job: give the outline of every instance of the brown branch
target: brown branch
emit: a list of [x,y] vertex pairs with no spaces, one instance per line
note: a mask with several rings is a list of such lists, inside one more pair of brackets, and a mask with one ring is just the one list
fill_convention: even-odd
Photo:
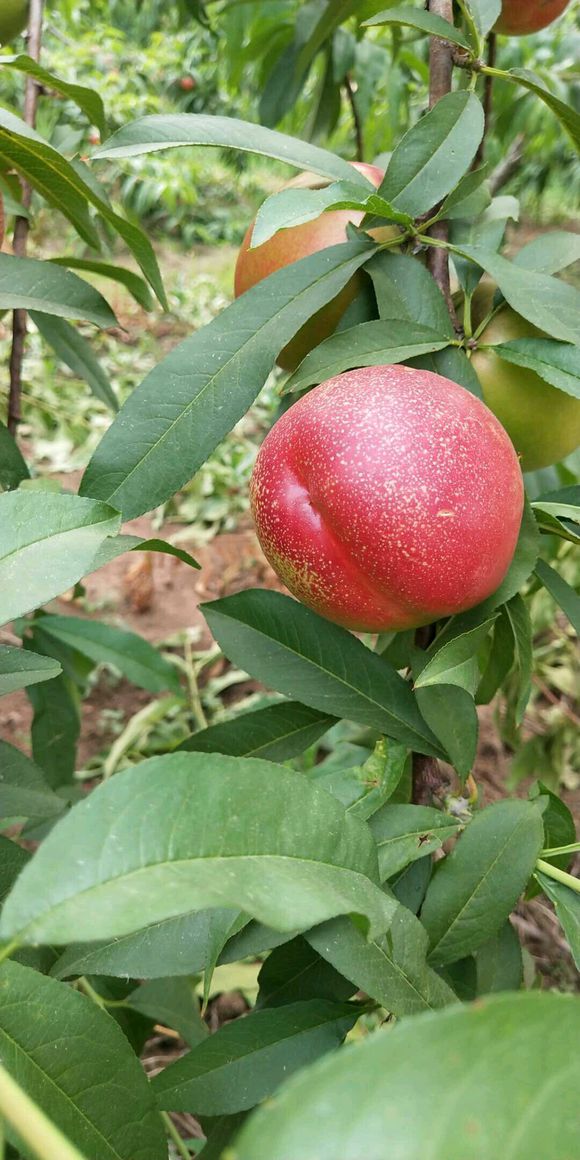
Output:
[[360,162],[364,161],[364,148],[363,129],[359,111],[357,107],[355,96],[355,90],[350,76],[347,72],[344,79],[344,84],[351,109],[355,133],[356,149],[356,160]]
[[489,186],[492,197],[507,183],[518,169],[522,159],[525,139],[525,134],[519,133],[513,140],[506,156],[491,173],[489,180]]
[[[472,164],[472,170],[477,168],[484,162],[486,137],[490,129],[492,112],[493,76],[486,73],[484,84],[483,104],[484,118],[484,130],[483,135]],[[496,34],[492,31],[489,36],[488,44],[487,63],[491,69],[495,66],[496,54]]]
[[[431,37],[429,53],[429,106],[431,110],[439,100],[451,91],[453,60],[453,49],[449,43],[437,37]],[[447,250],[440,247],[430,247],[427,256],[428,267],[444,296],[450,316],[456,330],[460,330],[451,294],[449,270],[449,259]],[[429,0],[429,11],[453,24],[453,0]],[[436,222],[428,232],[436,239],[445,242],[449,239],[447,222]]]
[[[8,429],[12,434],[16,432],[21,416],[22,367],[27,329],[27,312],[21,308],[13,311],[13,332],[10,362],[10,378],[7,420]],[[28,27],[28,53],[35,61],[39,61],[41,45],[44,0],[31,0]],[[30,75],[26,80],[24,104],[24,120],[32,129],[35,125],[38,94],[38,83]],[[26,256],[28,240],[29,226],[28,217],[16,217],[13,241],[13,253],[20,257]],[[32,196],[32,188],[25,180],[21,179],[22,203],[26,210],[30,208]]]

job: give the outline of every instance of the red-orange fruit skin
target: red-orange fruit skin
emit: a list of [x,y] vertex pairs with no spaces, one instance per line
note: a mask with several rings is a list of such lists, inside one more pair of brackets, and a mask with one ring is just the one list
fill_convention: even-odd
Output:
[[495,26],[495,31],[504,35],[517,36],[532,34],[548,26],[561,15],[568,5],[569,0],[528,0],[524,4],[523,0],[503,0],[501,14]]
[[[234,275],[234,291],[236,298],[277,270],[330,246],[347,241],[346,227],[350,223],[359,226],[365,215],[348,210],[337,210],[322,214],[312,221],[280,231],[259,247],[250,250],[254,222],[250,225],[240,248]],[[294,370],[310,350],[333,332],[345,311],[362,286],[362,274],[354,276],[336,297],[308,320],[278,357],[278,365],[287,370]],[[283,188],[309,188],[328,185],[328,180],[311,174],[301,174]],[[361,163],[352,163],[378,189],[385,172],[374,166]],[[385,227],[390,237],[394,227]]]
[[328,619],[353,630],[377,632],[413,628],[468,609],[491,595],[500,585],[512,560],[521,522],[524,494],[520,465],[508,435],[490,410],[462,387],[434,373],[402,366],[379,366],[347,372],[325,382],[294,404],[274,425],[259,451],[250,487],[253,518],[264,554],[289,590],[305,604]]

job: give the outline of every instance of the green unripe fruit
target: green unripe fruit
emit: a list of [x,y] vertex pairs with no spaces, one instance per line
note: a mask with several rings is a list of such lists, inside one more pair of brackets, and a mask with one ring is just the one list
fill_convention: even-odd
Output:
[[[509,435],[520,458],[523,472],[532,471],[552,465],[573,452],[580,444],[580,400],[548,384],[534,372],[508,362],[493,351],[495,345],[520,339],[547,337],[506,304],[490,322],[479,338],[482,347],[473,354],[472,363],[481,383],[484,400],[500,421]],[[482,288],[474,295],[474,315],[483,318],[489,307],[495,288]]]
[[28,20],[29,4],[29,0],[0,0],[0,44],[8,43],[21,33],[26,27]]

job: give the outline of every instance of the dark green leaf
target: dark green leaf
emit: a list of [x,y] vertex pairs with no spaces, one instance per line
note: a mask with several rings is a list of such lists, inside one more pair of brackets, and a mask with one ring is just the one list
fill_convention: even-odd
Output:
[[356,986],[341,975],[313,949],[304,937],[300,936],[273,950],[266,959],[260,971],[258,979],[260,989],[255,1008],[274,1007],[305,1000],[318,999],[341,1002],[351,998]]
[[477,976],[477,994],[482,995],[502,991],[518,991],[522,985],[523,973],[522,951],[516,931],[508,919],[495,936],[480,947],[475,957]]
[[[28,689],[28,695],[34,714],[31,729],[32,750],[35,761],[41,766],[50,785],[54,788],[73,782],[76,762],[76,749],[80,734],[80,709],[78,691],[70,680],[63,674],[50,681]],[[33,644],[39,648],[40,642],[33,637]]]
[[499,616],[494,625],[491,647],[487,660],[476,694],[476,704],[488,704],[494,697],[512,668],[515,654],[515,641],[510,619],[502,605]]
[[51,262],[28,258],[17,257],[11,254],[0,253],[0,309],[10,309],[21,308],[59,317],[86,320],[100,327],[114,327],[117,321],[111,309],[100,293],[77,276],[56,266]]
[[425,931],[418,919],[398,903],[388,933],[369,942],[353,924],[339,918],[307,932],[306,937],[311,946],[357,987],[398,1017],[440,1007],[454,1000],[453,994],[445,982],[426,963],[427,939]]
[[304,189],[287,189],[270,196],[259,209],[252,234],[252,247],[258,247],[266,242],[279,230],[293,227],[315,219],[325,211],[348,209],[368,213],[402,225],[412,225],[412,218],[407,214],[401,213],[376,193],[369,182],[368,193],[351,182],[337,182],[322,188]]
[[[536,781],[529,790],[530,801],[543,800],[548,803],[542,814],[544,833],[544,849],[556,848],[576,843],[576,829],[573,815],[567,805],[559,796],[548,789],[541,781]],[[566,870],[574,855],[570,853],[558,856],[543,857],[561,870]]]
[[347,162],[332,153],[285,134],[279,133],[263,126],[233,118],[200,114],[179,114],[146,116],[121,128],[93,153],[93,159],[129,157],[171,147],[190,145],[211,145],[261,154],[287,163],[301,170],[309,170],[330,178],[357,183],[366,190],[368,181]]
[[127,400],[95,452],[82,481],[81,492],[113,501],[129,519],[170,498],[192,475],[247,410],[264,383],[278,353],[311,315],[337,294],[373,251],[363,240],[330,247],[279,271],[250,289],[207,326],[182,343],[153,370]]
[[32,610],[59,595],[78,581],[90,570],[90,564],[103,540],[118,530],[121,521],[119,515],[108,505],[65,493],[46,493],[41,496],[32,491],[13,491],[0,496],[0,623],[5,623]]
[[430,937],[430,960],[436,965],[443,965],[469,955],[495,934],[508,916],[530,877],[542,845],[543,831],[541,814],[535,806],[525,801],[512,800],[494,803],[476,815],[458,841],[453,851],[439,866],[429,886],[420,917]]
[[16,489],[22,481],[29,478],[29,471],[25,461],[15,440],[4,425],[0,421],[0,487],[5,490]]
[[491,617],[472,628],[454,635],[451,639],[447,636],[441,644],[437,638],[429,648],[426,655],[426,663],[415,680],[415,687],[442,684],[457,684],[465,688],[462,672],[465,663],[476,657],[496,618],[493,614]]
[[443,350],[406,361],[408,365],[434,372],[441,375],[462,386],[477,398],[483,399],[483,394],[479,380],[471,362],[467,357],[464,351],[454,346],[448,346]]
[[515,644],[515,661],[517,665],[519,678],[519,689],[515,709],[515,719],[517,724],[521,724],[530,695],[533,660],[533,628],[528,608],[521,595],[516,595],[504,606],[506,615],[509,620]]
[[52,973],[60,978],[89,974],[139,978],[157,978],[178,975],[188,975],[203,972],[215,958],[216,949],[222,946],[238,914],[238,910],[218,908],[182,915],[161,921],[129,935],[100,942],[70,945],[55,965]]
[[559,575],[560,574],[543,560],[538,560],[535,571],[538,578],[556,602],[565,613],[576,632],[580,637],[580,595]]
[[336,718],[318,712],[298,702],[289,701],[278,703],[250,712],[240,714],[228,721],[220,723],[191,735],[177,749],[209,753],[216,752],[232,756],[259,757],[273,761],[282,762],[301,754],[312,745],[336,722]]
[[477,29],[484,38],[492,30],[501,13],[501,0],[469,0],[469,8],[474,19]]
[[539,884],[546,895],[553,903],[558,917],[569,945],[576,966],[580,971],[580,894],[564,884],[557,882],[546,874],[537,871],[536,877]]
[[76,329],[63,319],[58,319],[32,310],[29,315],[41,334],[60,360],[72,370],[73,374],[87,382],[93,394],[114,413],[118,411],[118,402],[107,376],[84,337]]
[[484,120],[481,104],[474,94],[463,91],[448,94],[440,99],[432,110],[407,132],[393,152],[385,178],[378,193],[400,210],[416,216],[431,209],[454,188],[471,163],[483,134]]
[[10,693],[36,683],[54,679],[61,671],[61,665],[53,659],[38,655],[20,648],[0,644],[0,696]]
[[65,803],[53,792],[44,777],[43,771],[18,749],[0,740],[0,817],[46,818],[61,813]]
[[55,264],[71,269],[83,270],[112,280],[126,287],[137,302],[146,310],[152,309],[153,301],[147,283],[138,275],[132,271],[120,266],[96,260],[67,256],[49,259]]
[[502,72],[501,79],[520,85],[540,97],[556,116],[574,143],[577,149],[580,149],[580,115],[574,108],[562,101],[549,90],[538,76],[528,70],[520,69],[513,69],[508,72]]
[[163,1160],[167,1153],[164,1133],[147,1080],[123,1033],[110,1016],[90,1000],[67,986],[15,962],[5,962],[0,969],[0,1039],[3,1065],[29,1095],[89,1160]]
[[132,683],[153,692],[173,691],[179,692],[181,687],[177,670],[145,639],[132,632],[124,631],[97,621],[66,616],[45,616],[41,622],[42,631],[76,650],[96,663],[105,663],[113,665]]
[[106,539],[98,550],[92,563],[91,572],[95,571],[119,556],[130,551],[144,551],[170,555],[191,567],[198,569],[202,566],[187,552],[179,547],[161,539],[146,539],[131,535],[118,535]]
[[431,876],[433,864],[431,858],[425,857],[409,864],[406,868],[392,879],[389,884],[394,895],[403,906],[414,914],[418,914],[424,898]]
[[128,995],[126,1001],[132,1009],[149,1017],[155,1021],[176,1030],[191,1047],[205,1040],[208,1033],[207,1025],[201,1019],[199,1000],[196,995],[194,979],[179,976],[152,980],[141,985]]
[[248,590],[242,593],[203,605],[203,611],[213,635],[229,658],[237,665],[249,667],[253,676],[288,696],[299,696],[303,702],[320,711],[351,719],[372,727],[419,751],[439,755],[441,751],[421,718],[409,686],[387,662],[370,651],[348,631],[327,621],[290,598],[273,591]]
[[362,323],[355,327],[333,334],[309,353],[285,385],[285,391],[298,391],[355,367],[391,365],[402,362],[416,355],[438,350],[448,345],[449,340],[430,328],[402,319],[382,319]]
[[376,254],[367,265],[366,269],[372,280],[380,318],[387,320],[404,320],[436,331],[442,337],[453,339],[455,335],[443,294],[431,274],[419,260],[409,255],[396,253],[383,250]]
[[442,845],[445,840],[457,834],[460,822],[437,809],[414,805],[392,805],[388,804],[370,819],[369,825],[376,842],[381,880],[385,881],[410,863],[431,853]]
[[279,1092],[276,1098],[251,1116],[229,1152],[228,1160],[358,1160],[363,1156],[373,1160],[472,1160],[498,1160],[499,1155],[515,1160],[561,1160],[575,1155],[580,1124],[577,1102],[580,1068],[576,1046],[580,1032],[580,1006],[572,996],[536,993],[488,997],[469,1007],[458,1005],[444,1012],[428,1013],[402,1022],[395,1029],[377,1031],[364,1041],[310,1067]]
[[416,689],[417,702],[424,718],[444,747],[450,761],[462,780],[468,775],[474,764],[477,750],[478,730],[478,718],[473,697],[469,691],[457,684],[432,684]]
[[340,913],[362,915],[372,934],[387,928],[390,905],[377,886],[378,874],[374,844],[366,825],[347,815],[332,798],[299,774],[258,760],[199,754],[177,753],[143,762],[105,782],[58,822],[40,847],[4,906],[0,935],[23,943],[85,941],[127,934],[164,919],[213,906],[235,906],[264,923],[285,932],[293,932]]
[[360,1007],[353,1004],[335,1003],[321,998],[261,1010],[223,1026],[206,1041],[168,1067],[153,1080],[153,1089],[160,1107],[175,1110],[188,1110],[200,1115],[228,1114],[250,1108],[272,1094],[286,1077],[320,1056],[337,1048],[360,1015]]
[[363,22],[363,27],[379,25],[397,24],[412,27],[433,36],[437,36],[448,42],[453,43],[467,49],[471,48],[469,42],[453,24],[434,13],[411,7],[401,6],[396,6],[379,13],[370,19]]
[[455,188],[445,199],[437,214],[437,219],[464,219],[477,216],[488,208],[491,201],[491,196],[486,180],[489,175],[489,166],[486,165],[463,176]]

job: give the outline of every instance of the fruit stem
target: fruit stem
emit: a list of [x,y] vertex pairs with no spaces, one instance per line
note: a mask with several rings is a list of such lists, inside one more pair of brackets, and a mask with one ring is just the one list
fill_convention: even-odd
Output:
[[[15,435],[21,416],[22,368],[27,327],[27,311],[22,309],[16,309],[13,313],[12,344],[10,359],[10,376],[7,418],[7,426],[10,433]],[[31,0],[28,27],[28,55],[38,63],[40,56],[44,0]],[[38,84],[32,76],[27,76],[24,103],[24,120],[28,126],[34,128],[36,120],[36,112],[38,96]],[[13,240],[13,253],[19,257],[25,257],[28,243],[29,223],[27,215],[16,217]],[[21,178],[22,203],[26,211],[31,207],[32,189],[29,183]]]
[[[451,91],[452,84],[453,52],[451,44],[437,37],[431,37],[429,52],[429,108],[432,109],[440,99]],[[455,330],[459,332],[461,328],[456,315],[450,289],[449,258],[447,249],[434,247],[428,251],[427,261],[429,269],[443,294]],[[453,24],[453,0],[429,0],[429,11]],[[445,244],[448,239],[448,224],[444,221],[436,221],[429,230],[430,236]]]
[[575,892],[580,894],[580,880],[567,872],[563,871],[547,862],[542,859],[538,859],[536,863],[536,870],[557,881],[566,886]]

